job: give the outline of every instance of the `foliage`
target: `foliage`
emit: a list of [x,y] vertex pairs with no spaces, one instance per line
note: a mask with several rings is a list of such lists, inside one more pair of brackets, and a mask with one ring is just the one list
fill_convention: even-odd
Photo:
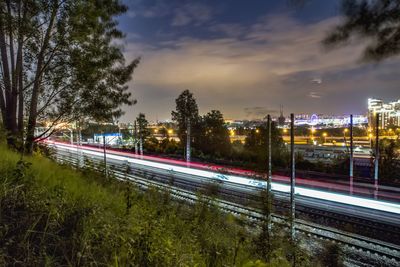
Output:
[[160,141],[153,137],[147,139],[144,145],[146,151],[150,153],[164,154],[169,155],[182,155],[182,152],[181,147],[174,139],[166,138],[165,138]]
[[249,249],[248,240],[240,245],[236,252],[231,245],[239,243],[239,230],[251,236],[232,216],[228,218],[215,208],[211,208],[206,204],[198,203],[193,207],[171,200],[167,193],[152,189],[143,194],[133,186],[104,179],[102,175],[85,170],[82,174],[65,167],[61,167],[39,156],[19,161],[19,155],[6,151],[2,146],[1,150],[2,160],[0,164],[0,206],[1,210],[0,239],[0,262],[10,265],[16,264],[28,266],[49,265],[75,265],[79,266],[98,265],[173,266],[182,265],[219,266],[225,263],[231,263],[235,256],[238,266],[250,260],[256,260]]
[[188,128],[188,122],[192,128],[195,128],[197,123],[199,119],[198,108],[196,101],[192,93],[188,90],[184,90],[178,97],[175,101],[176,103],[176,110],[171,112],[172,120],[177,123],[178,131],[178,135],[180,139],[182,144],[186,144],[186,132]]
[[400,182],[400,145],[394,140],[384,139],[380,141],[379,149],[380,153],[379,168],[379,177],[385,181],[396,182]]
[[118,132],[118,126],[113,124],[108,123],[106,124],[90,122],[83,124],[83,126],[81,132],[83,138],[93,138],[94,134],[100,134],[101,132],[108,133],[113,133]]
[[[60,166],[39,155],[21,160],[18,154],[11,152],[0,146],[1,158],[0,167],[0,264],[7,265],[40,266],[58,266],[62,265],[85,266],[97,265],[132,266],[290,266],[288,253],[290,245],[283,229],[274,228],[269,260],[262,259],[259,255],[261,249],[254,240],[260,240],[259,234],[248,226],[246,219],[223,213],[211,201],[199,196],[200,201],[191,205],[173,200],[168,191],[161,191],[151,188],[145,192],[139,191],[135,185],[124,181],[120,182],[114,179],[107,179],[100,173],[91,171],[89,158],[85,160],[88,167],[76,172],[67,166]],[[296,266],[306,266],[299,261]],[[127,174],[131,170],[126,166]],[[212,192],[217,193],[213,187]]]
[[122,114],[121,105],[134,103],[126,85],[139,62],[138,58],[126,64],[121,49],[115,41],[123,37],[123,33],[117,29],[115,17],[125,12],[127,8],[118,0],[85,1],[81,0],[9,0],[0,2],[0,57],[3,73],[1,82],[0,107],[4,127],[7,131],[9,145],[15,145],[17,137],[21,144],[26,121],[26,152],[31,153],[35,138],[34,131],[37,121],[45,120],[50,126],[43,136],[51,134],[51,127],[61,122],[68,122],[78,119],[90,119],[108,121]]
[[147,138],[150,134],[150,132],[148,128],[148,122],[146,118],[144,113],[139,113],[136,119],[137,124],[137,128],[138,134],[143,140],[146,140]]
[[[257,128],[258,129],[253,129],[247,134],[245,142],[245,148],[250,152],[254,153],[258,169],[262,170],[266,170],[267,148],[268,128],[266,124],[264,124]],[[273,165],[283,167],[288,165],[288,157],[287,150],[283,142],[280,131],[276,126],[275,121],[271,125],[271,136],[272,156],[273,154],[272,161]]]
[[230,154],[230,145],[229,132],[225,124],[222,113],[217,110],[212,110],[200,118],[199,127],[197,134],[197,138],[194,142],[194,147],[201,151],[205,154],[219,158]]

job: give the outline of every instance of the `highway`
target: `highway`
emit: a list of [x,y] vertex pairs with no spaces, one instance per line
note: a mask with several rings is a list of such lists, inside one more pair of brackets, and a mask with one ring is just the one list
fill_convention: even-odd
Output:
[[[386,233],[390,239],[400,235],[400,205],[398,201],[399,196],[395,190],[389,191],[393,201],[384,201],[377,199],[361,197],[306,187],[307,179],[303,179],[301,185],[296,187],[296,215],[307,214],[315,217],[313,221],[318,221],[323,217],[327,217],[334,221],[343,220],[348,223],[361,223],[378,231],[383,235]],[[211,184],[217,182],[220,194],[225,198],[243,204],[259,198],[261,189],[265,188],[267,182],[243,176],[223,174],[218,172],[183,166],[175,164],[149,160],[150,157],[142,157],[125,152],[107,151],[107,167],[122,170],[129,165],[133,173],[149,179],[160,181],[168,185],[173,181],[174,186],[198,192],[199,188],[206,188]],[[70,158],[78,159],[82,165],[84,156],[98,162],[103,162],[103,149],[47,142],[56,149],[56,157],[60,160]],[[287,178],[273,176],[272,188],[276,202],[281,204],[276,206],[277,211],[284,214],[287,209],[289,186],[282,181]],[[317,181],[312,181],[312,186],[327,186]],[[380,194],[385,194],[385,190],[381,190]],[[330,190],[335,187],[329,185]]]

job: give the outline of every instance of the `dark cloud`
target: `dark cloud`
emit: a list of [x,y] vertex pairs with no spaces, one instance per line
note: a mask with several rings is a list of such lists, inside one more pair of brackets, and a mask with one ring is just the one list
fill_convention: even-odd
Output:
[[[366,109],[366,101],[367,97],[398,98],[398,87],[400,76],[393,70],[400,69],[400,59],[396,58],[378,65],[360,65],[358,60],[363,49],[363,43],[354,44],[332,51],[323,51],[321,41],[325,36],[327,31],[337,24],[340,18],[332,17],[312,23],[305,23],[296,19],[289,14],[282,13],[255,19],[253,23],[244,24],[221,22],[210,9],[188,7],[183,4],[169,9],[167,26],[181,30],[185,26],[204,25],[196,28],[211,33],[204,36],[194,36],[190,33],[178,34],[163,33],[164,38],[162,42],[133,41],[127,44],[125,54],[129,60],[141,54],[143,59],[136,72],[131,87],[138,103],[129,114],[145,112],[150,119],[170,118],[170,113],[174,106],[174,100],[183,89],[190,89],[198,100],[200,110],[206,112],[211,109],[220,109],[227,118],[235,119],[246,118],[261,118],[270,113],[276,113],[280,103],[285,106],[286,112],[305,113],[364,113]],[[134,115],[129,115],[124,118],[129,121]]]

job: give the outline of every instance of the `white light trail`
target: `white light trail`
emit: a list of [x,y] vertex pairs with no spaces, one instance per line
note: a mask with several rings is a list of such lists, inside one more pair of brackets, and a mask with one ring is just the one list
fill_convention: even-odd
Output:
[[[266,187],[266,182],[260,180],[256,180],[243,177],[223,174],[209,171],[194,169],[156,162],[138,159],[107,153],[107,158],[112,159],[131,162],[135,164],[152,167],[160,169],[204,177],[215,180],[220,180],[243,185],[257,187]],[[397,214],[400,214],[400,205],[398,204],[382,201],[358,197],[335,193],[327,192],[319,190],[296,186],[295,193],[297,195],[345,204],[371,209],[379,210]],[[271,186],[272,190],[282,192],[290,193],[290,186],[282,183],[272,182]],[[86,149],[82,149],[82,152],[95,156],[102,157],[103,153]],[[68,146],[57,144],[53,144],[57,147],[69,150],[76,151],[75,147]]]

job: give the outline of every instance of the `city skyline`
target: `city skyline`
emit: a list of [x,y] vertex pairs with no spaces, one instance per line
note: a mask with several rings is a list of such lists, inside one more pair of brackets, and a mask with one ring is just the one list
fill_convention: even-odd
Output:
[[283,104],[285,113],[362,114],[367,112],[366,102],[368,98],[381,98],[386,101],[398,98],[398,86],[400,79],[394,70],[400,68],[400,61],[398,57],[378,63],[368,64],[360,62],[361,52],[364,47],[363,42],[356,42],[352,45],[329,51],[322,47],[321,42],[328,32],[342,20],[339,15],[340,1],[305,1],[304,5],[299,7],[280,1],[255,1],[251,5],[245,6],[238,1],[232,1],[228,3],[214,3],[210,1],[125,1],[129,8],[129,12],[119,18],[120,28],[128,34],[124,44],[126,58],[131,59],[141,55],[142,59],[129,85],[134,98],[138,100],[137,105],[122,108],[127,112],[120,121],[132,121],[140,111],[144,113],[151,120],[161,120],[170,119],[170,113],[175,107],[175,99],[183,90],[188,89],[194,94],[202,114],[212,109],[219,109],[227,119],[250,119],[261,118],[267,114],[279,114],[279,105]]

